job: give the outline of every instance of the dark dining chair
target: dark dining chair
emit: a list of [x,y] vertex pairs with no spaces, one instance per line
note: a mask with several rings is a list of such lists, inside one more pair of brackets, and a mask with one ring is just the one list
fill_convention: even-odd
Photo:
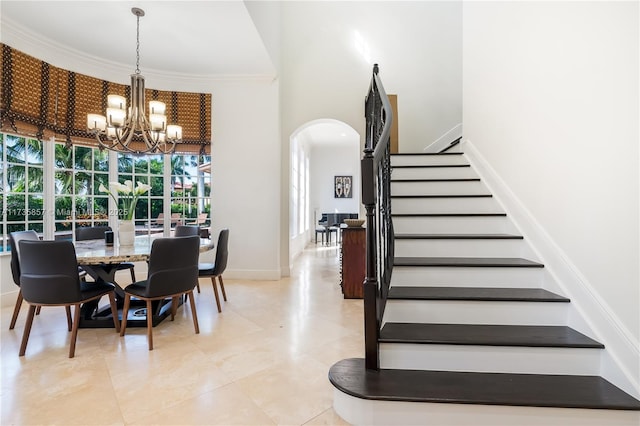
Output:
[[[36,232],[32,230],[25,231],[20,231],[9,233],[9,239],[11,250],[11,255],[10,266],[14,283],[19,287],[19,291],[17,297],[9,329],[14,329],[23,301],[22,291],[20,287],[20,277],[21,271],[19,257],[19,242],[24,240],[35,241],[39,241],[39,238]],[[71,331],[72,325],[70,307],[66,308],[68,327],[69,331]]]
[[189,298],[194,325],[195,333],[199,335],[199,329],[193,291],[198,281],[198,263],[200,238],[196,236],[175,238],[158,238],[153,241],[149,259],[147,279],[129,285],[124,289],[125,296],[122,316],[123,320],[120,335],[124,336],[126,329],[131,297],[146,301],[147,335],[149,350],[153,350],[153,338],[152,334],[153,322],[152,302],[169,298],[172,300],[171,313],[171,319],[174,319],[178,303],[178,299],[185,295]]
[[[200,235],[200,229],[198,226],[188,225],[177,225],[174,230],[174,237],[198,236]],[[197,291],[199,294],[201,291],[199,281],[196,285]]]
[[[91,227],[76,227],[76,241],[95,240],[101,239],[104,240],[106,231],[112,231],[112,228],[108,226],[95,226]],[[132,283],[136,281],[135,272],[135,267],[134,263],[130,262],[122,262],[117,264],[116,270],[128,270],[130,271]]]
[[219,234],[216,249],[216,253],[214,263],[203,263],[199,264],[199,277],[211,277],[212,284],[217,306],[218,312],[221,312],[221,307],[216,282],[216,278],[218,279],[223,297],[224,301],[227,301],[227,298],[222,277],[222,275],[227,266],[228,254],[228,249],[229,229],[222,229]]
[[23,240],[19,242],[21,275],[20,280],[23,299],[29,304],[29,310],[19,354],[22,357],[25,353],[36,309],[39,306],[75,306],[69,354],[70,358],[74,357],[78,330],[80,319],[80,309],[82,304],[96,300],[108,294],[115,328],[118,332],[120,328],[114,292],[115,287],[112,283],[100,282],[95,282],[88,283],[80,279],[77,269],[77,260],[74,246],[71,241],[39,241]]
[[174,230],[174,237],[197,236],[201,235],[200,234],[200,229],[198,226],[190,225],[177,225]]

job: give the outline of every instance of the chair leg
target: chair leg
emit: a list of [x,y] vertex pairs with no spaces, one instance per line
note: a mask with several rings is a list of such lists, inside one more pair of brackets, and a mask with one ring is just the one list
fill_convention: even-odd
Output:
[[175,315],[177,311],[178,303],[178,296],[174,297],[173,296],[171,303],[171,321],[174,321]]
[[132,282],[133,283],[137,282],[136,281],[135,271],[133,267],[129,269],[131,270],[130,271]]
[[115,292],[110,292],[109,295],[109,299],[111,308],[112,316],[114,320],[114,325],[116,329],[116,332],[120,333],[120,322],[118,318],[118,313],[115,296]]
[[221,290],[223,297],[223,299],[226,303],[227,299],[227,298],[221,274],[220,276],[219,274],[218,279],[220,284]]
[[17,298],[9,328],[10,330],[14,329],[15,325],[23,300],[21,289],[20,288]]
[[214,293],[216,301],[217,307],[219,314],[221,311],[221,307],[218,292],[216,282],[216,277],[212,275],[211,279]]
[[70,306],[65,306],[66,315],[67,317],[68,331],[71,332],[72,330],[72,325],[71,310]]
[[197,291],[199,293],[201,293],[199,282],[199,280],[196,285]]
[[125,292],[125,297],[122,314],[122,319],[120,329],[120,336],[124,336],[126,331],[128,314],[130,303],[130,295],[126,293]]
[[147,300],[146,303],[147,326],[147,330],[148,344],[149,350],[153,350],[153,338],[152,334],[153,324],[153,319],[152,304],[151,300]]
[[199,327],[195,302],[193,291],[189,291],[191,292],[188,292],[188,297],[189,297],[192,314],[194,325],[195,333],[199,335]]
[[80,304],[76,304],[74,310],[74,316],[72,332],[69,354],[69,358],[73,358],[75,354],[75,349],[80,319]]
[[32,305],[29,305],[29,309],[22,340],[20,349],[19,356],[24,356],[25,353],[32,325],[36,309],[36,306]]
[[40,315],[41,310],[41,306],[37,306],[36,311],[35,315],[36,313],[36,315]]

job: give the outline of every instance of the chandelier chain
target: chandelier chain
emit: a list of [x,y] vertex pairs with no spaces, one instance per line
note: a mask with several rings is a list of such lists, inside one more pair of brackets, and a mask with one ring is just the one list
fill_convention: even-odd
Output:
[[137,41],[136,48],[136,68],[135,72],[136,74],[140,74],[139,64],[140,58],[140,50],[139,31],[139,27],[140,15],[136,13],[137,19],[137,24],[136,37]]

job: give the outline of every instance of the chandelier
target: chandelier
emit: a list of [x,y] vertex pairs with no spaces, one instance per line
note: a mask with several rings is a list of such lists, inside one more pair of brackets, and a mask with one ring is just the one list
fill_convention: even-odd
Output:
[[90,133],[94,135],[101,149],[105,149],[136,154],[151,153],[172,153],[175,149],[175,144],[182,141],[182,127],[177,125],[167,125],[167,119],[165,113],[166,107],[165,103],[154,100],[149,102],[149,117],[145,116],[145,107],[144,78],[139,69],[139,45],[139,18],[145,15],[144,10],[135,7],[130,10],[137,17],[136,46],[136,68],[135,73],[131,75],[131,104],[127,110],[126,97],[111,94],[107,96],[107,102],[106,115],[92,114],[87,114],[87,126]]

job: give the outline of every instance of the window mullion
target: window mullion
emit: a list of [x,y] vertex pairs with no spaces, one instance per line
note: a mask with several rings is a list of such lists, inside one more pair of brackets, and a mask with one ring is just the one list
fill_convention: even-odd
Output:
[[45,240],[53,240],[55,236],[55,174],[54,170],[55,162],[55,142],[52,136],[50,141],[43,143],[43,205],[44,211],[43,236]]

